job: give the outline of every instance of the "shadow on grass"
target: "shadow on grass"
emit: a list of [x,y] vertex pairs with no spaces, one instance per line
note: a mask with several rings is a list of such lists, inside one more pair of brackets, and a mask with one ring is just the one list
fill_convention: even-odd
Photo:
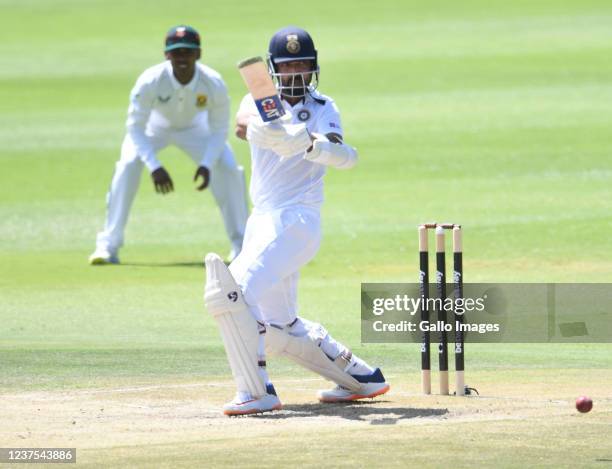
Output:
[[252,415],[252,418],[275,420],[305,417],[323,417],[327,416],[344,418],[350,420],[368,422],[372,425],[394,425],[400,420],[406,419],[440,417],[448,414],[448,408],[420,408],[398,407],[380,407],[376,405],[389,401],[374,401],[328,404],[307,404],[285,405],[282,410],[273,413]]

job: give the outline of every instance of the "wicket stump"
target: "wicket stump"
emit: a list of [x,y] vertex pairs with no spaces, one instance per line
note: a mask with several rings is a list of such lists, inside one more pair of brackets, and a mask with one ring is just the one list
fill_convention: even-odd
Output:
[[[423,299],[420,317],[422,322],[429,322],[430,317],[427,302],[429,295],[429,263],[428,230],[434,229],[436,242],[436,288],[438,296],[443,303],[446,296],[445,230],[452,230],[453,250],[453,279],[454,289],[453,294],[455,299],[462,298],[463,294],[462,237],[461,225],[449,223],[426,223],[418,226],[419,240],[419,255],[420,273],[419,278],[420,294]],[[440,334],[440,341],[438,345],[438,357],[440,394],[449,395],[448,360],[448,339],[446,331],[442,330]],[[430,332],[427,330],[422,332],[421,349],[421,366],[422,390],[424,394],[431,394],[431,373]],[[456,395],[465,395],[464,368],[464,339],[463,332],[459,330],[455,332],[455,363]],[[438,310],[437,319],[440,324],[447,324],[447,314],[442,306]],[[463,314],[459,314],[455,311],[453,315],[457,325],[463,323]]]

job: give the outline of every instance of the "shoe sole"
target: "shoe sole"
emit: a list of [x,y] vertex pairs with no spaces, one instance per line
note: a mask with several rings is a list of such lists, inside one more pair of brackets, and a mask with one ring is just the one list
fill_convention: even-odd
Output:
[[118,261],[108,260],[104,258],[94,258],[89,260],[90,265],[112,265],[120,263]]
[[329,403],[348,402],[357,400],[361,399],[372,398],[384,394],[389,391],[391,385],[386,385],[386,386],[372,393],[365,395],[358,394],[354,394],[350,396],[342,398],[326,398],[320,397],[318,402],[325,403]]
[[105,260],[106,259],[99,258],[95,258],[90,260],[90,265],[104,265],[110,263]]
[[234,416],[249,415],[268,412],[276,410],[282,410],[282,404],[278,404],[270,409],[252,409],[244,411],[234,410],[223,410],[224,415],[229,416]]

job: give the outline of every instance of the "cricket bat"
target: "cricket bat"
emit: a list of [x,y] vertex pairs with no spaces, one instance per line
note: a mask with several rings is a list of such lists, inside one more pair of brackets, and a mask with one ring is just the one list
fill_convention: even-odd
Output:
[[243,79],[256,104],[259,114],[264,122],[270,122],[280,118],[286,113],[265,63],[261,57],[253,57],[244,60],[238,63],[238,68]]

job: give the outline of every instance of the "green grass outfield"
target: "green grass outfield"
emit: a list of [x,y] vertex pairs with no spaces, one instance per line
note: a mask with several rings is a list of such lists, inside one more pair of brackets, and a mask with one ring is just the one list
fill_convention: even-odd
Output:
[[[128,93],[141,70],[161,60],[164,33],[172,25],[187,21],[203,33],[203,61],[222,73],[230,89],[234,112],[245,90],[234,65],[242,58],[265,52],[270,35],[285,24],[297,24],[312,32],[320,55],[321,91],[334,97],[342,112],[346,140],[361,151],[359,167],[347,172],[329,171],[323,212],[324,240],[319,256],[303,270],[300,284],[301,315],[317,321],[395,379],[394,392],[419,392],[417,347],[413,345],[360,345],[360,282],[416,281],[418,272],[416,224],[433,219],[459,221],[464,226],[465,282],[612,282],[612,4],[606,1],[312,1],[300,7],[276,2],[0,0],[0,419],[3,395],[47,395],[135,386],[180,385],[228,380],[228,367],[214,321],[204,311],[202,258],[207,251],[226,253],[229,249],[211,193],[199,194],[192,185],[193,164],[174,148],[161,153],[162,161],[175,181],[176,192],[166,197],[157,195],[144,175],[121,252],[123,266],[91,268],[86,261],[104,219],[105,196],[123,136]],[[612,350],[609,345],[504,345],[466,347],[467,383],[493,388],[498,397],[522,383],[526,393],[539,389],[538,373],[564,386],[559,397],[567,399],[598,384],[612,383]],[[452,444],[467,448],[463,457],[440,448],[420,464],[474,464],[488,450],[485,460],[502,466],[548,465],[547,459],[533,447],[521,452],[526,433],[558,448],[576,432],[585,437],[559,462],[573,465],[599,465],[596,459],[612,459],[609,438],[606,444],[594,428],[563,414],[556,420],[534,418],[529,430],[511,423],[502,429],[480,422],[484,435],[504,431],[512,444],[505,447],[497,439],[489,446],[468,423],[443,426],[449,438],[456,438],[452,425],[466,425],[464,437]],[[164,456],[168,443],[177,467],[206,456],[211,463],[254,463],[252,460],[226,458],[238,450],[242,441],[230,435],[212,448],[201,446],[197,439],[111,444],[79,461],[99,464],[152,464],[152,458]],[[360,457],[350,461],[393,463],[393,449],[419,442],[419,431],[427,425],[402,428],[372,425],[355,428],[350,445]],[[290,454],[292,431],[280,434],[282,454],[257,452],[273,467],[292,460],[307,465],[348,463],[337,447],[345,441],[323,422],[320,435],[327,435],[323,444],[316,427],[299,429],[302,440],[314,445],[300,456]],[[0,430],[0,445],[46,445],[35,433],[29,438],[16,421]],[[286,361],[271,362],[272,373],[281,381],[295,376],[313,378]],[[612,413],[609,388],[594,387],[593,394],[608,405],[602,414],[584,416],[609,425]],[[250,433],[250,445],[275,445],[272,429]],[[244,142],[230,138],[239,160],[248,168],[248,148]],[[380,460],[359,452],[360,444],[368,443]],[[244,419],[240,432],[248,436],[250,420]],[[57,446],[72,446],[57,435]],[[291,404],[291,387],[282,386]]]

